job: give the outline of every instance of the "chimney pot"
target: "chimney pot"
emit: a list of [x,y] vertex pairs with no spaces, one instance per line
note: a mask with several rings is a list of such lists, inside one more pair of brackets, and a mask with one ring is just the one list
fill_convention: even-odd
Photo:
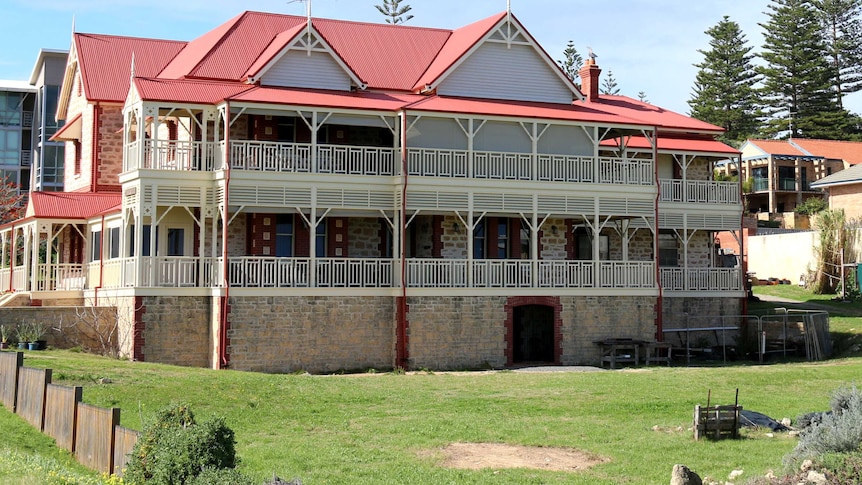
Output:
[[591,55],[579,71],[579,73],[581,80],[581,89],[586,98],[590,102],[598,100],[599,94],[599,77],[601,70],[596,63],[594,58]]

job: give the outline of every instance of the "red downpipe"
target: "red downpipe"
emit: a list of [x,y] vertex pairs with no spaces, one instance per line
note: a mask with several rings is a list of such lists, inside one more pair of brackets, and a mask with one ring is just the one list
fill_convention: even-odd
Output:
[[401,264],[401,297],[398,304],[398,321],[396,334],[397,342],[397,366],[406,369],[408,356],[406,330],[407,332],[407,308],[406,299],[407,295],[405,238],[406,232],[406,201],[408,177],[407,150],[406,146],[407,136],[407,118],[406,111],[402,111],[401,122],[401,152],[402,186],[400,220],[401,234],[399,241],[399,249]]
[[655,182],[658,189],[655,201],[655,221],[654,244],[654,252],[656,268],[656,279],[659,293],[656,308],[656,341],[663,342],[663,288],[661,283],[658,253],[659,241],[659,202],[661,194],[661,187],[658,170],[657,149],[657,140],[658,136],[656,130],[653,145],[653,150],[652,154],[654,163],[654,168]]
[[221,299],[219,325],[219,369],[227,368],[229,362],[226,348],[229,304],[229,296],[230,290],[228,274],[228,248],[227,248],[229,192],[230,178],[231,173],[230,164],[230,104],[227,100],[225,112],[225,131],[224,135],[225,145],[225,149],[223,166],[225,171],[224,208],[222,215],[222,247],[223,269],[223,279],[224,295]]
[[743,315],[748,315],[748,290],[747,259],[745,251],[745,216],[746,208],[744,204],[744,198],[742,188],[742,177],[741,156],[738,163],[739,170],[738,187],[740,200],[743,205],[743,209],[740,218],[739,249],[739,267],[741,272],[742,286],[745,293],[742,304],[742,311]]

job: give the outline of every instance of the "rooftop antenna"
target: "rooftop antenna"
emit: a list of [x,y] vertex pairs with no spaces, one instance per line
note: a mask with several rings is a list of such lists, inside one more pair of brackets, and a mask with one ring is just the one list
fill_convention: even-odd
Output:
[[511,49],[511,27],[512,17],[511,4],[511,0],[507,0],[507,48]]

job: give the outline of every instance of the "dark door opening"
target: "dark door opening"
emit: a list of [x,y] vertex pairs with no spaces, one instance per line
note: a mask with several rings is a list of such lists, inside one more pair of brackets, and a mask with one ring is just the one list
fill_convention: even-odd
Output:
[[513,318],[513,363],[535,362],[554,363],[554,307],[539,305],[527,305],[514,308]]

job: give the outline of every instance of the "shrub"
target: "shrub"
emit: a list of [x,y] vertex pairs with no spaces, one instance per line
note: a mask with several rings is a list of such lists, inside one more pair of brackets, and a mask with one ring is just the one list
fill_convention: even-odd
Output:
[[796,207],[795,212],[804,215],[813,215],[828,209],[828,204],[823,197],[812,197],[807,199]]
[[[196,477],[206,470],[233,469],[237,464],[234,433],[221,417],[214,417],[200,423],[196,422],[194,415],[187,405],[172,404],[156,413],[155,419],[145,427],[139,440],[132,452],[124,477],[128,484],[166,485],[189,484],[195,483]],[[240,476],[237,471],[235,476]]]
[[831,400],[832,410],[831,414],[824,414],[819,421],[813,420],[810,426],[801,433],[799,442],[794,450],[786,459],[788,465],[793,466],[806,459],[817,459],[822,456],[832,453],[847,453],[857,451],[862,443],[862,393],[854,386],[850,388],[841,388],[834,392]]

